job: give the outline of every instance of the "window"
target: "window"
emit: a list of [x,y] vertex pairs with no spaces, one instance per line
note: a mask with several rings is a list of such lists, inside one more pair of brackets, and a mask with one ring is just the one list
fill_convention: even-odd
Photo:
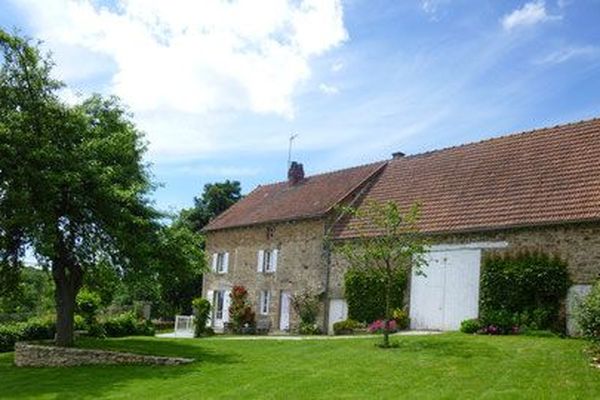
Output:
[[218,253],[217,256],[217,268],[216,268],[218,273],[223,273],[224,271],[224,262],[225,254],[223,253]]
[[263,315],[268,315],[269,311],[270,296],[270,292],[267,290],[263,290],[262,292],[261,290],[260,303],[260,314]]
[[229,253],[225,252],[222,252],[218,253],[214,253],[213,256],[213,263],[212,267],[213,271],[219,274],[223,274],[228,272],[228,259]]
[[215,315],[215,319],[219,319],[219,320],[223,319],[224,305],[224,291],[215,291],[214,294]]
[[258,272],[269,273],[275,272],[277,267],[278,252],[277,248],[273,250],[260,250],[258,253],[258,265],[257,270]]

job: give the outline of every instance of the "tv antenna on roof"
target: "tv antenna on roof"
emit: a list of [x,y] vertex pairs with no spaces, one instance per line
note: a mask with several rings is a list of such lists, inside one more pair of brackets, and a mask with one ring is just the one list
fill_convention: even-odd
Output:
[[292,163],[291,162],[292,146],[294,139],[298,138],[298,134],[295,134],[291,133],[289,139],[288,158],[288,171]]

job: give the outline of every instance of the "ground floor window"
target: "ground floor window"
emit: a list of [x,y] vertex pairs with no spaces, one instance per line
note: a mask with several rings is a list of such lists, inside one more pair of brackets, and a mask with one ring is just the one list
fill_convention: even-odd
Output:
[[261,290],[260,303],[260,314],[263,315],[268,315],[269,311],[270,296],[270,292],[267,290],[263,290],[262,292]]
[[214,301],[213,303],[215,307],[215,319],[223,319],[224,308],[225,292],[223,291],[215,291],[214,294]]

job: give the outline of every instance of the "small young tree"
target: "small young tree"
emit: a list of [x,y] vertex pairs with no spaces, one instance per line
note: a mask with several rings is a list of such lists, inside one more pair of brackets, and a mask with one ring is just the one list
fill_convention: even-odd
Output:
[[[393,201],[382,203],[373,201],[359,208],[343,207],[341,211],[357,219],[360,223],[350,225],[350,229],[355,232],[355,238],[335,248],[349,264],[351,268],[363,269],[368,270],[377,275],[383,284],[385,291],[384,295],[385,307],[383,338],[382,347],[386,348],[390,347],[389,338],[389,324],[392,319],[392,307],[391,300],[393,295],[395,279],[401,271],[407,273],[412,270],[420,273],[425,261],[424,257],[426,250],[427,242],[417,226],[420,214],[420,206],[417,202],[404,213]],[[367,232],[361,229],[365,224],[375,229]]]

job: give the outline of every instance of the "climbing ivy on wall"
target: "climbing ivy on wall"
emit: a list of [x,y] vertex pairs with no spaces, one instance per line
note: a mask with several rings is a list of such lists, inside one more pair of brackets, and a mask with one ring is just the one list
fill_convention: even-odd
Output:
[[545,253],[537,251],[533,252],[526,251],[513,254],[505,254],[491,253],[484,258],[482,269],[480,297],[480,314],[485,323],[497,323],[496,319],[510,319],[511,324],[522,326],[529,326],[535,329],[551,329],[560,330],[564,329],[559,317],[561,304],[565,297],[570,283],[566,262],[557,256],[551,256]]
[[[351,267],[345,275],[345,296],[348,306],[348,317],[356,321],[369,323],[378,319],[382,319],[385,314],[385,282],[381,280],[380,275],[370,271]],[[402,308],[404,301],[404,293],[406,288],[407,280],[406,273],[402,271],[398,271],[394,280],[393,291],[391,302],[391,308]]]

